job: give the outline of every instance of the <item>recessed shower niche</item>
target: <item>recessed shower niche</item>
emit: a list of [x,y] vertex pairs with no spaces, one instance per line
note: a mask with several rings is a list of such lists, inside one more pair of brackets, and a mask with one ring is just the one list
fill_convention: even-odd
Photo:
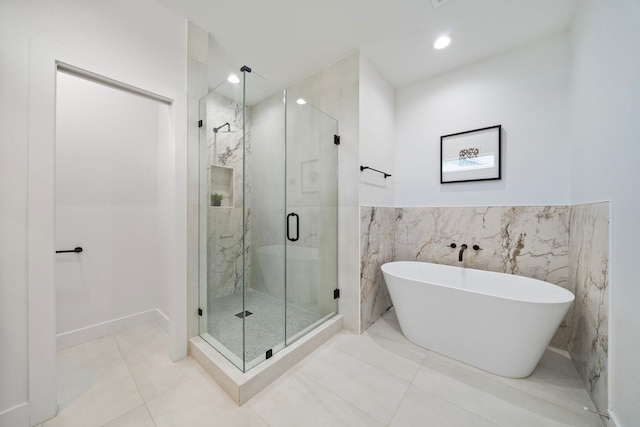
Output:
[[215,165],[210,165],[210,205],[215,207],[219,206],[222,207],[226,206],[233,207],[233,182],[234,168]]
[[[236,84],[226,81],[200,100],[200,154],[199,269],[199,337],[192,339],[192,354],[204,367],[220,355],[233,365],[228,380],[261,365],[268,366],[279,358],[288,358],[297,345],[307,345],[317,333],[329,338],[325,330],[338,331],[342,320],[337,314],[337,301],[334,297],[337,288],[338,160],[338,122],[309,103],[302,105],[294,101],[298,98],[287,91],[277,90],[263,78],[243,66],[240,82]],[[304,185],[310,172],[303,166],[313,164],[313,188]],[[214,197],[221,200],[220,208],[214,206]],[[264,371],[262,367],[251,372]]]

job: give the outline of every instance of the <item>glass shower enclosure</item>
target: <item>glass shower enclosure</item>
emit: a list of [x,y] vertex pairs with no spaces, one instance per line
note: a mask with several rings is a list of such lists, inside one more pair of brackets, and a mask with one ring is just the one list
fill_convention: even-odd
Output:
[[268,81],[246,67],[242,67],[238,83],[224,82],[200,100],[199,237],[199,335],[241,370],[245,372],[292,343],[337,313],[334,291],[337,287],[338,143],[338,124],[336,120],[287,91],[276,90]]

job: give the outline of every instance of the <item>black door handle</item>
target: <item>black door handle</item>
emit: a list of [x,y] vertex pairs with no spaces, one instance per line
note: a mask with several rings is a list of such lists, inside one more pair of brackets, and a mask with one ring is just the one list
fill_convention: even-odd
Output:
[[[293,212],[287,215],[286,227],[287,239],[293,242],[297,241],[299,238],[299,215]],[[295,237],[291,237],[290,232],[290,218],[293,217],[296,219],[296,235]]]
[[61,250],[54,252],[57,253],[79,253],[83,252],[83,248],[81,247],[77,247],[71,250]]

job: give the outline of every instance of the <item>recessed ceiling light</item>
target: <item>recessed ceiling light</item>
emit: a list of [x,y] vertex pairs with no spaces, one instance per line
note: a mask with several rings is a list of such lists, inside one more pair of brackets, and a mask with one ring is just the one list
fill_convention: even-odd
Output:
[[300,98],[296,100],[297,104],[302,105],[306,104],[306,101],[304,99]]
[[230,83],[237,84],[241,81],[240,80],[235,74],[230,74],[227,79]]
[[436,49],[442,49],[446,47],[450,44],[451,40],[449,36],[441,36],[434,42],[433,47]]
[[436,8],[447,2],[449,0],[432,0],[432,5],[433,3],[434,8]]

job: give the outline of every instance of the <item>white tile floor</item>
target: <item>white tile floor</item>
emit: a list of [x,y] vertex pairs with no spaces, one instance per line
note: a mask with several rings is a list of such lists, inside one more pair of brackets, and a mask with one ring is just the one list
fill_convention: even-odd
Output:
[[44,423],[42,427],[65,426],[141,426],[173,426],[184,427],[211,426],[480,426],[561,426],[602,427],[598,417],[583,411],[583,406],[592,405],[570,360],[558,352],[547,351],[531,378],[516,380],[495,376],[420,348],[407,341],[400,332],[394,312],[390,310],[362,336],[341,332],[242,407],[237,407],[216,383],[190,358],[173,364],[167,355],[167,337],[163,330],[153,323],[60,351],[58,355],[58,371],[60,411],[57,417]]

